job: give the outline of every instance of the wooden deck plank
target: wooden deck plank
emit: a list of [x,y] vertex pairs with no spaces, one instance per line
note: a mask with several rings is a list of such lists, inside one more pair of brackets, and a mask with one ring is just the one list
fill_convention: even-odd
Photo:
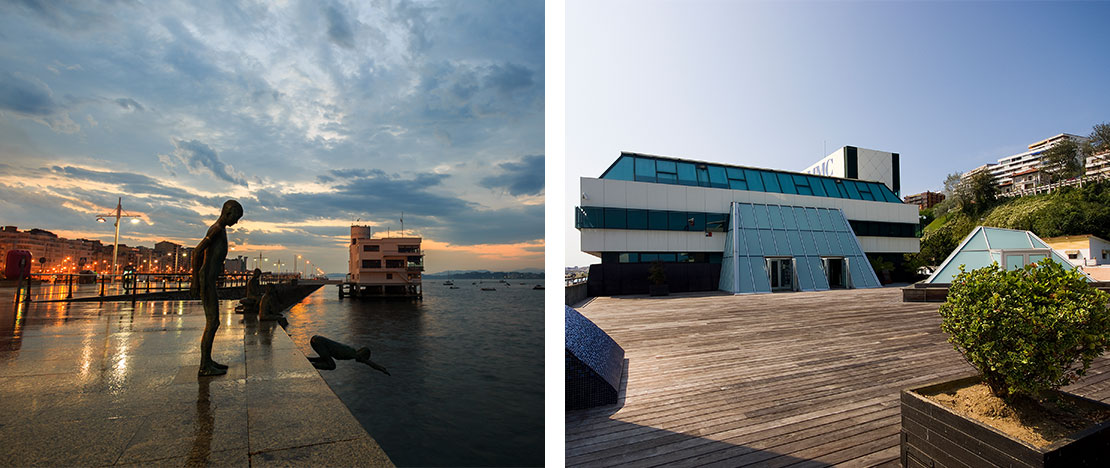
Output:
[[[608,333],[625,349],[627,366],[618,406],[568,412],[564,423],[567,466],[748,466],[872,466],[898,463],[899,390],[973,372],[939,328],[938,303],[901,303],[900,290],[894,288],[738,296],[712,294],[699,296],[595,298],[579,310]],[[1110,401],[1110,359],[1103,355],[1093,363],[1086,377],[1067,389],[1096,400]]]

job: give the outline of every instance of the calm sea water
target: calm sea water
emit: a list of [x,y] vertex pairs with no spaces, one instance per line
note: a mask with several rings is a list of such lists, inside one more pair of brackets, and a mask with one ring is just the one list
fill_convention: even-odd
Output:
[[325,380],[398,466],[538,466],[543,464],[543,291],[530,289],[541,281],[514,281],[510,287],[487,280],[484,285],[497,291],[481,291],[475,280],[458,279],[454,290],[442,285],[443,280],[426,280],[423,302],[391,302],[338,299],[337,286],[327,285],[287,312],[289,336],[310,356],[309,337],[319,334],[356,347],[367,346],[372,350],[371,359],[389,369],[390,377],[354,361],[338,361],[336,371],[320,371]]

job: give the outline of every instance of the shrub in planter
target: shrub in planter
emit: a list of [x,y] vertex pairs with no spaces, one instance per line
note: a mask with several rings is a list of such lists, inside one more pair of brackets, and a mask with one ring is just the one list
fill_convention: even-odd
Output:
[[1081,273],[1048,259],[1017,270],[1005,271],[996,264],[969,272],[963,271],[954,279],[945,302],[939,310],[943,318],[942,330],[950,335],[949,340],[980,373],[994,394],[1008,401],[1019,395],[1034,397],[1073,382],[1084,374],[1092,360],[1110,347],[1110,295],[1090,286]]
[[649,273],[648,278],[651,283],[649,290],[650,295],[657,296],[669,295],[669,289],[666,284],[666,278],[664,270],[664,264],[660,261],[654,261],[647,272]]

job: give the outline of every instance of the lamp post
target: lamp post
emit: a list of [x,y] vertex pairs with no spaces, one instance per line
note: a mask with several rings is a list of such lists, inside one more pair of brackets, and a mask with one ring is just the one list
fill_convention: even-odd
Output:
[[126,215],[122,214],[121,202],[123,201],[121,196],[118,201],[116,209],[113,214],[97,215],[97,222],[106,222],[107,218],[115,217],[115,233],[113,251],[112,265],[111,272],[114,276],[117,272],[118,267],[117,263],[119,230],[120,219],[125,217],[130,218],[133,224],[139,222],[139,216],[126,214]]

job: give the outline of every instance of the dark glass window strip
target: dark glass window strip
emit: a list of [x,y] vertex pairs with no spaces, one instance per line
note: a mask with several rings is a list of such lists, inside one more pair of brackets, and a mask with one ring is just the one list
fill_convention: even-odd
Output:
[[668,263],[680,262],[683,263],[721,263],[723,254],[715,252],[613,252],[602,252],[602,263],[651,263],[657,261]]
[[897,203],[903,203],[886,185],[880,183],[821,177],[699,163],[693,163],[659,159],[649,157],[624,155],[601,177],[607,179],[646,182],[781,193]]
[[[594,207],[576,207],[575,228],[590,228],[685,231],[694,232],[724,232],[728,229],[729,217],[728,213],[714,213]],[[856,236],[901,237],[920,237],[920,228],[917,224],[848,220]],[[765,215],[757,218],[767,221],[774,220],[765,213],[777,213],[770,211],[764,211]],[[774,206],[755,208],[777,210],[781,208]],[[775,228],[782,228],[776,224]]]

